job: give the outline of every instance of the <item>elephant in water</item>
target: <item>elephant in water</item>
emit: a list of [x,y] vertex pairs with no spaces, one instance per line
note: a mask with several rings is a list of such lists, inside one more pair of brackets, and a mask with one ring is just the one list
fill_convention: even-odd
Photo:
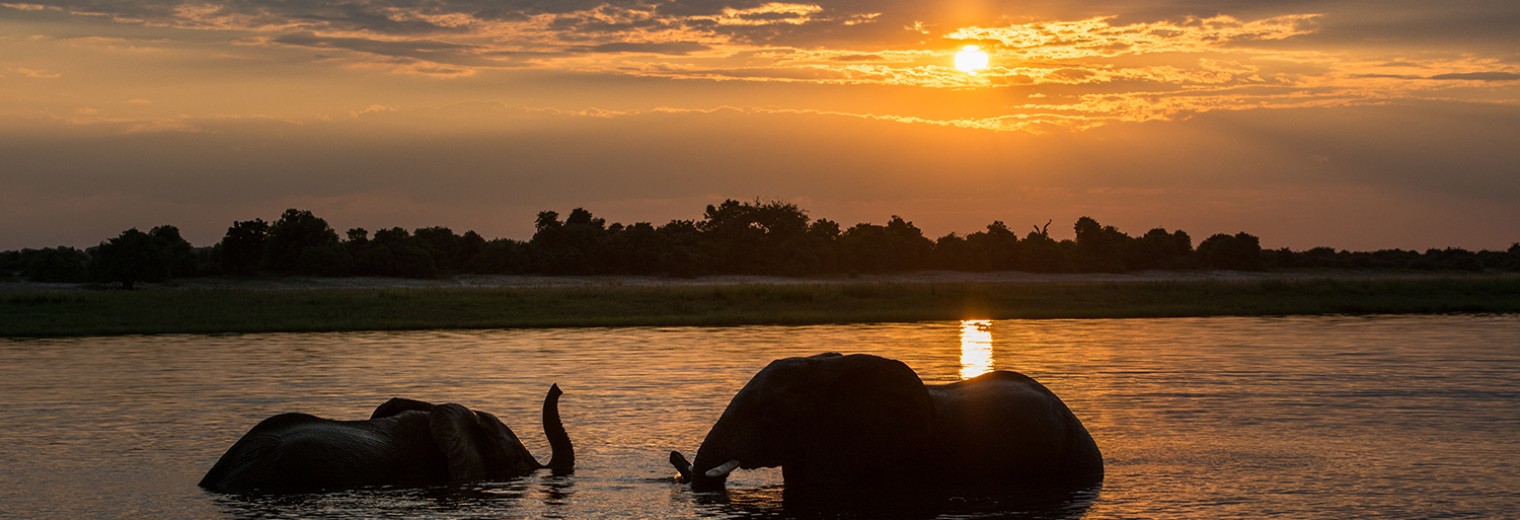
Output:
[[515,434],[492,414],[471,410],[455,403],[438,405],[395,397],[378,407],[367,421],[337,421],[299,413],[280,414],[264,420],[250,430],[224,454],[199,483],[200,487],[219,492],[297,493],[380,485],[422,486],[525,476],[536,469],[547,467],[557,476],[573,472],[574,450],[561,422],[557,404],[562,392],[556,384],[550,388],[542,406],[543,426],[553,452],[549,464],[539,464]]
[[1103,463],[1099,448],[1081,423],[1057,396],[1035,380],[1012,371],[999,371],[948,385],[926,386],[905,363],[870,355],[829,354],[776,360],[759,372],[735,396],[701,444],[693,464],[673,450],[670,461],[694,490],[722,490],[728,474],[738,468],[782,467],[787,498],[830,498],[848,493],[905,494],[956,492],[1023,493],[1033,490],[1062,491],[1089,487],[1102,481]]

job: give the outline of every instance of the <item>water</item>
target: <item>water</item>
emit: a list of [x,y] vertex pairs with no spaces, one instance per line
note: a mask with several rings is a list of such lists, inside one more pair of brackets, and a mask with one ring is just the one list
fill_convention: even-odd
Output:
[[[1015,369],[1037,378],[1061,396],[1087,426],[1105,454],[1108,475],[1102,488],[1036,505],[985,498],[957,500],[914,515],[954,518],[1008,516],[1051,518],[1520,518],[1520,331],[1520,316],[1419,316],[1007,321],[792,327],[672,328],[124,337],[0,342],[0,503],[0,517],[249,518],[373,517],[498,518],[726,518],[783,516],[779,470],[737,471],[728,498],[693,494],[672,482],[668,450],[692,454],[733,393],[771,359],[826,351],[867,352],[904,360],[929,383],[954,381],[990,369]],[[560,408],[579,453],[573,477],[536,476],[457,489],[373,490],[276,498],[248,498],[203,492],[194,484],[228,446],[263,417],[292,410],[335,418],[362,418],[391,395],[459,403],[498,414],[542,461],[550,454],[537,417],[543,393],[556,381],[566,390]]]

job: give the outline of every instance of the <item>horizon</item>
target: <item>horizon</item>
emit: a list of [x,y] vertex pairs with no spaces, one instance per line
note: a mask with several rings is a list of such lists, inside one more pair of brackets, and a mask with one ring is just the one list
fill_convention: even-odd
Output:
[[327,6],[262,2],[0,1],[0,211],[0,250],[95,245],[128,229],[173,224],[195,246],[214,245],[234,221],[277,218],[287,207],[313,211],[336,230],[439,227],[516,240],[531,238],[536,212],[581,207],[612,223],[700,219],[702,207],[728,199],[785,201],[846,226],[902,216],[933,237],[974,232],[999,219],[1023,236],[1030,226],[1053,220],[1052,238],[1072,238],[1070,223],[1085,215],[1134,235],[1156,227],[1187,231],[1197,241],[1217,233],[1251,232],[1268,248],[1504,250],[1520,240],[1520,33],[1520,3],[1494,0],[1445,5],[1403,0],[1368,6],[1358,2],[1115,2],[693,2],[678,0],[556,3],[449,0],[408,8],[367,0]]
[[[1137,239],[1152,229],[1186,233],[1190,238],[1193,246],[1214,235],[1233,235],[1237,233],[1248,233],[1263,241],[1262,251],[1284,249],[1300,252],[1321,248],[1354,253],[1399,250],[1419,252],[1448,249],[1468,249],[1455,246],[1415,248],[1354,249],[1325,244],[1300,248],[1272,246],[1266,239],[1246,230],[1201,234],[1196,234],[1185,229],[1162,226],[1152,226],[1141,229],[1129,229],[1105,223],[1099,219],[1092,219],[1105,227],[1112,227],[1127,236]],[[533,231],[524,237],[507,237],[482,235],[474,228],[456,228],[448,226],[352,226],[342,227],[334,225],[320,214],[297,208],[288,208],[285,212],[294,211],[309,212],[326,223],[342,242],[349,242],[346,232],[362,231],[370,235],[378,231],[400,228],[410,234],[426,228],[444,228],[458,236],[474,232],[486,241],[506,240],[529,244],[534,236]],[[1049,229],[1055,224],[1053,220],[1045,224],[1035,224],[1031,230],[1021,230],[1000,220],[972,230],[955,230],[936,234],[921,229],[924,237],[932,241],[951,235],[964,238],[971,234],[986,231],[996,223],[1002,223],[1022,242],[1034,234],[1044,234],[1057,242],[1073,241],[1076,237],[1074,226],[1060,227],[1061,232]],[[702,215],[689,219],[674,219],[661,222],[638,221],[626,222],[605,218],[586,208],[577,207],[570,210],[542,210],[565,217],[575,210],[584,210],[610,228],[616,225],[629,227],[640,224],[648,224],[656,228],[678,221],[688,221],[700,224],[703,220]],[[118,237],[119,231],[95,243],[83,245],[62,244],[51,246],[0,249],[0,252],[34,250],[56,247],[70,247],[86,251]],[[836,222],[842,231],[857,225],[883,225],[897,214],[878,222],[849,223],[814,215],[805,208],[797,207],[810,222],[826,219]],[[225,234],[203,242],[187,239],[190,246],[199,249],[208,249],[216,246],[225,238]],[[260,220],[271,225],[282,218],[253,217],[229,223],[229,233],[233,224]],[[125,228],[146,232],[155,227],[164,226],[174,227],[184,235],[183,228],[172,223],[164,223],[160,225]],[[1520,245],[1518,241],[1506,247],[1469,249],[1474,252],[1487,251],[1502,252]],[[785,201],[766,201],[758,199],[747,201],[729,201],[745,203],[785,203]],[[910,226],[919,227],[911,219],[903,217]],[[1092,217],[1084,215],[1077,219]]]

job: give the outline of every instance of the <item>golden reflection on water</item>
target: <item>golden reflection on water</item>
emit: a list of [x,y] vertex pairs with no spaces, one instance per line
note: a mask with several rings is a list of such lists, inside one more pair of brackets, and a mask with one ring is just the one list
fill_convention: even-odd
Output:
[[[109,510],[162,518],[452,517],[785,519],[780,468],[735,471],[724,498],[700,497],[671,483],[666,455],[675,448],[691,457],[738,390],[772,360],[826,351],[875,354],[904,361],[928,384],[944,384],[1000,367],[1029,375],[1053,391],[1085,425],[1109,462],[1104,486],[1091,511],[1079,500],[1059,515],[970,500],[947,505],[942,517],[1154,518],[1301,518],[1466,516],[1515,519],[1515,441],[1520,430],[1520,315],[1020,320],[997,321],[999,348],[994,362],[988,321],[801,326],[695,327],[153,336],[0,340],[0,479],[1,517],[91,518]],[[584,467],[568,480],[546,474],[449,490],[388,490],[287,497],[209,497],[194,486],[218,457],[253,425],[278,412],[303,412],[336,419],[363,419],[391,395],[462,404],[500,417],[541,461],[550,453],[539,420],[543,393],[556,381],[564,389],[561,410]]]
[[991,328],[991,320],[961,320],[961,360],[960,378],[969,379],[992,371],[994,362],[993,357]]

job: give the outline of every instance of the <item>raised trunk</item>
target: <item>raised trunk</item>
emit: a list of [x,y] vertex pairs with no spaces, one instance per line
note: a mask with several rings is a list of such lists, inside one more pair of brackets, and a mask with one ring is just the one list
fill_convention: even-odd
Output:
[[542,420],[545,434],[551,447],[551,461],[546,465],[551,471],[553,475],[567,475],[573,473],[575,456],[572,444],[562,424],[558,408],[558,399],[563,393],[555,383],[547,393],[542,410]]

